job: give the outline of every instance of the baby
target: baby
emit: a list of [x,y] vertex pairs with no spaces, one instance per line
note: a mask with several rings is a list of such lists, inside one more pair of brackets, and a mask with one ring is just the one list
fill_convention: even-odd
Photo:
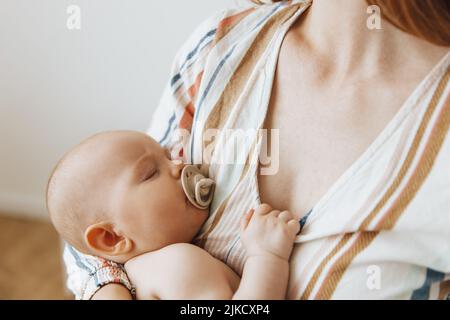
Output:
[[[301,227],[288,211],[278,211],[265,204],[243,215],[241,222],[241,238],[248,257],[245,263],[241,279],[225,264],[197,246],[190,244],[208,217],[208,208],[211,198],[205,192],[207,203],[199,206],[199,194],[195,192],[196,185],[187,185],[190,176],[183,171],[186,166],[180,161],[172,161],[169,152],[146,134],[129,131],[117,131],[98,134],[84,141],[68,153],[58,164],[50,177],[47,193],[47,203],[50,216],[55,228],[66,241],[81,252],[123,264],[130,279],[136,288],[136,299],[203,299],[207,300],[220,299],[284,299],[289,277],[289,260],[296,235]],[[212,180],[206,179],[207,188]]]

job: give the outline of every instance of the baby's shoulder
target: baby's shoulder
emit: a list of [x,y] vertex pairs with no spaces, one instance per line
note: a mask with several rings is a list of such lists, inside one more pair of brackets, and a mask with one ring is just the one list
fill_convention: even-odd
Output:
[[187,260],[195,259],[193,260],[200,259],[214,259],[207,251],[199,247],[192,244],[184,243],[179,243],[170,245],[163,248],[156,252],[154,256],[164,260],[166,259]]

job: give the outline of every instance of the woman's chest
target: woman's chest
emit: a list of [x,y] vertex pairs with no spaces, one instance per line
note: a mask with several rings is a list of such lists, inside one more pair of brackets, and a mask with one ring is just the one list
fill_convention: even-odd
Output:
[[[359,93],[362,86],[349,87],[346,91],[335,95],[311,89],[301,84],[297,86],[288,85],[279,78],[275,80],[272,97],[270,102],[264,127],[269,132],[268,147],[272,161],[277,163],[269,175],[260,175],[258,180],[261,200],[278,209],[289,209],[300,217],[310,211],[335,183],[355,162],[371,144],[398,110],[402,102],[396,100],[389,102],[374,98],[371,93],[363,94]],[[326,98],[333,95],[333,99]]]

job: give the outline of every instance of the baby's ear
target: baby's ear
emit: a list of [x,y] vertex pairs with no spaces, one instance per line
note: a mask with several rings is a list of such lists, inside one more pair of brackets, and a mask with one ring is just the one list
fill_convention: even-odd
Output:
[[88,227],[85,232],[84,238],[86,245],[94,254],[110,260],[120,260],[120,258],[128,255],[133,250],[133,242],[128,238],[117,234],[111,224],[106,222],[99,222],[101,223],[94,224]]

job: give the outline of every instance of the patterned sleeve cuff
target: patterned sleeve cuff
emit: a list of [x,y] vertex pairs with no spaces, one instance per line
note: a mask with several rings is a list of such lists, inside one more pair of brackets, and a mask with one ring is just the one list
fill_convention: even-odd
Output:
[[124,285],[130,292],[134,299],[135,297],[135,289],[129,280],[123,265],[97,257],[84,254],[78,251],[70,245],[66,245],[64,251],[63,257],[65,264],[68,277],[67,280],[67,286],[71,292],[73,292],[77,300],[90,300],[99,289],[108,284],[114,283]]
[[126,287],[130,292],[134,300],[135,298],[135,289],[132,285],[127,276],[123,266],[113,262],[104,261],[103,266],[99,268],[93,273],[90,275],[89,279],[86,284],[86,286],[81,298],[83,300],[89,300],[93,297],[96,292],[106,285],[111,284],[120,284]]

